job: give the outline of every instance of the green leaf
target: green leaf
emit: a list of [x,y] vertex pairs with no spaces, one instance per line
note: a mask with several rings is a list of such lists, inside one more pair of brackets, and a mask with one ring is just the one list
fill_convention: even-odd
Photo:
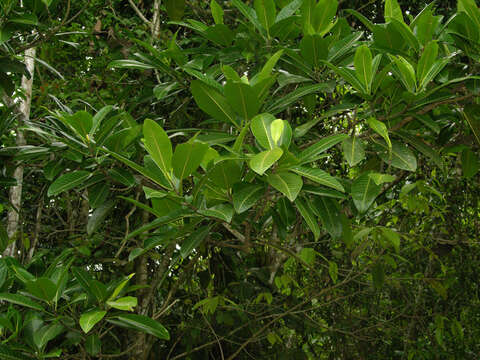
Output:
[[299,158],[300,162],[305,163],[312,161],[320,154],[341,142],[349,136],[345,134],[336,134],[323,138],[314,144],[310,146],[304,150],[299,154]]
[[381,228],[382,233],[385,238],[389,241],[397,253],[401,252],[400,251],[400,237],[398,233],[391,229],[387,228]]
[[323,225],[328,233],[335,239],[339,238],[342,234],[342,225],[340,213],[336,204],[336,201],[330,198],[324,197],[315,197],[313,204],[314,210],[321,220]]
[[283,194],[292,202],[296,199],[303,185],[303,182],[301,177],[297,175],[286,172],[278,172],[280,173],[272,174],[267,176],[267,182],[274,188]]
[[445,163],[442,158],[438,151],[436,151],[434,147],[429,144],[425,143],[420,136],[413,135],[404,130],[400,130],[395,133],[415,148],[424,155],[432,160],[440,169],[440,170],[445,171]]
[[93,126],[93,119],[92,115],[85,111],[79,111],[74,114],[65,117],[65,122],[71,126],[75,131],[78,135],[84,138],[89,134]]
[[327,59],[329,51],[328,47],[329,45],[329,41],[321,36],[317,34],[313,35],[308,35],[304,36],[300,43],[300,52],[302,56],[308,64],[315,68],[319,68],[322,63],[321,61]]
[[206,144],[195,142],[188,142],[181,144],[177,145],[172,159],[174,176],[175,175],[178,179],[182,180],[186,178],[196,171],[200,165],[202,161],[204,156],[208,149],[208,145]]
[[405,42],[406,43],[417,52],[419,51],[420,47],[420,43],[417,38],[408,25],[407,25],[403,22],[399,21],[396,19],[391,19],[391,21],[388,25],[389,28],[392,28],[396,30],[403,38]]
[[334,284],[337,282],[338,278],[338,266],[336,262],[330,261],[329,262],[329,266],[328,268],[329,274]]
[[385,19],[388,23],[391,19],[395,19],[401,22],[404,22],[402,11],[397,1],[398,0],[385,0],[385,4],[384,15]]
[[134,273],[132,273],[124,278],[115,288],[108,300],[114,300],[120,293],[127,284],[131,278],[136,274]]
[[321,196],[334,198],[339,199],[346,199],[347,195],[343,193],[332,189],[316,185],[304,185],[302,190],[305,192]]
[[145,148],[167,179],[170,179],[170,177],[172,166],[172,147],[170,139],[162,127],[152,120],[146,119],[143,126],[143,132],[145,140]]
[[468,179],[473,177],[479,171],[480,167],[480,165],[478,157],[474,152],[469,149],[464,149],[466,150],[463,150],[461,155],[462,171],[464,177]]
[[322,185],[332,188],[339,191],[343,192],[345,191],[342,185],[335,178],[331,176],[326,172],[320,169],[316,168],[312,168],[301,166],[297,166],[292,168],[288,169],[304,177]]
[[45,348],[49,341],[53,340],[65,330],[64,326],[58,323],[54,323],[47,325],[45,325],[33,334],[33,340],[37,348],[42,351]]
[[369,175],[371,179],[375,182],[376,185],[381,185],[385,183],[395,181],[396,177],[392,175],[387,174],[375,173],[370,173]]
[[285,6],[284,5],[278,14],[275,20],[276,24],[277,23],[285,19],[289,18],[297,12],[297,11],[301,6],[304,1],[305,0],[291,0],[293,1],[289,1]]
[[120,321],[117,324],[143,332],[154,336],[160,339],[169,340],[170,336],[167,330],[158,322],[146,316],[141,315],[129,314],[122,314],[114,317]]
[[353,137],[349,137],[342,142],[342,149],[344,153],[345,158],[350,166],[352,167],[356,165],[362,161],[365,157],[365,153],[364,146],[361,139],[354,136]]
[[138,302],[137,298],[136,297],[126,296],[128,297],[124,297],[114,300],[107,301],[107,305],[111,307],[119,310],[128,311],[133,311],[135,306],[137,306]]
[[263,175],[274,163],[280,159],[283,154],[283,149],[277,147],[270,150],[264,151],[256,155],[250,159],[249,164],[250,168],[260,175]]
[[89,355],[94,356],[95,356],[100,353],[101,349],[101,341],[98,335],[99,334],[91,334],[86,338],[85,345],[85,349]]
[[373,117],[368,117],[367,122],[371,129],[375,131],[378,134],[383,137],[387,144],[390,149],[392,145],[392,144],[388,134],[388,131],[386,125],[382,122],[378,120]]
[[127,68],[145,70],[154,69],[154,66],[150,64],[143,63],[139,61],[130,59],[126,59],[124,60],[115,60],[109,63],[108,66],[110,68]]
[[405,87],[409,92],[414,93],[416,90],[416,80],[415,71],[413,67],[406,59],[399,55],[392,59],[397,67],[393,69],[396,75]]
[[211,169],[208,175],[208,179],[214,182],[216,186],[217,186],[223,189],[230,189],[236,182],[240,181],[242,173],[242,169],[235,160],[226,160],[218,163]]
[[266,113],[255,116],[253,119],[250,126],[251,130],[257,141],[263,148],[268,149],[275,149],[276,145],[271,136],[271,124],[275,121],[275,117],[273,115]]
[[317,218],[315,216],[309,205],[310,203],[309,201],[305,201],[305,200],[301,198],[297,198],[295,201],[295,204],[300,213],[305,221],[312,232],[315,240],[319,240],[318,239],[320,235],[320,229]]
[[458,0],[458,11],[460,12],[462,11],[468,14],[469,17],[473,20],[477,27],[478,28],[480,28],[480,10],[476,4],[475,0]]
[[109,212],[114,208],[115,202],[114,200],[110,200],[100,206],[89,216],[87,224],[87,235],[91,235],[100,227],[106,218]]
[[282,55],[284,51],[283,50],[279,50],[269,58],[269,59],[265,64],[260,72],[253,77],[250,82],[252,86],[254,86],[265,80],[266,80],[271,77],[271,74],[275,66]]
[[81,315],[79,321],[80,326],[84,332],[84,333],[88,333],[95,325],[103,319],[107,312],[102,310],[95,310],[88,312]]
[[437,60],[427,72],[425,76],[419,85],[419,86],[421,90],[425,90],[428,84],[435,79],[436,76],[443,70],[445,66],[449,64],[451,60],[448,58],[444,58],[446,59],[441,59]]
[[232,194],[233,203],[235,211],[240,214],[248,210],[255,205],[256,202],[261,199],[264,193],[264,189],[261,185],[257,185],[245,183],[239,183],[234,186]]
[[302,86],[291,92],[287,95],[275,101],[268,106],[267,110],[269,113],[276,114],[286,109],[292,104],[296,102],[300,99],[310,94],[321,92],[325,92],[329,93],[333,91],[333,83],[319,83],[321,84],[306,85]]
[[475,104],[476,105],[470,104],[472,105],[467,105],[464,109],[463,113],[464,117],[472,132],[478,144],[480,144],[480,106]]
[[28,357],[24,355],[20,352],[13,349],[6,345],[0,344],[0,359],[5,360],[31,360],[31,357]]
[[226,98],[229,104],[234,110],[234,111],[245,119],[250,119],[257,114],[260,107],[260,104],[253,88],[249,85],[242,82],[227,81],[227,82],[224,88]]
[[365,88],[367,94],[371,94],[371,86],[373,79],[374,74],[372,68],[372,55],[370,50],[367,45],[363,45],[358,47],[355,53],[354,62],[356,74],[357,77],[361,82]]
[[105,202],[110,192],[108,183],[102,182],[89,187],[88,192],[88,198],[89,204],[92,209],[94,209],[100,206]]
[[374,180],[370,177],[369,173],[364,173],[358,177],[353,181],[351,189],[352,197],[355,206],[360,213],[365,213],[368,209],[373,203],[381,191],[381,186],[377,185]]
[[364,15],[357,11],[353,9],[346,9],[345,12],[349,14],[353,15],[368,29],[371,33],[373,30],[374,24],[367,18]]
[[197,211],[202,215],[207,216],[214,217],[222,220],[228,223],[230,223],[232,219],[234,212],[233,207],[229,204],[219,204],[214,206],[207,209]]
[[27,291],[36,297],[45,301],[48,302],[52,301],[56,294],[57,290],[57,286],[53,282],[53,281],[47,278],[39,278],[33,281],[27,281],[25,284]]
[[264,34],[264,28],[259,21],[255,11],[240,0],[231,0],[232,3],[242,14],[244,16],[258,29],[261,34]]
[[184,14],[186,5],[186,1],[184,0],[165,0],[165,5],[167,12],[168,15],[171,20],[176,21],[181,20]]
[[199,80],[193,80],[190,88],[193,96],[199,108],[214,118],[218,120],[233,124],[233,125],[238,126],[236,115],[224,96],[218,92],[218,91]]
[[77,267],[72,268],[72,272],[76,279],[80,285],[92,298],[97,299],[100,303],[104,298],[106,293],[106,289],[101,288],[103,284],[99,285],[99,282],[93,279],[92,278],[89,273],[82,269]]
[[183,259],[187,258],[193,250],[199,246],[205,239],[210,232],[211,226],[204,226],[204,227],[196,230],[187,238],[183,242],[180,249],[180,254]]
[[263,28],[267,30],[267,35],[271,26],[275,23],[276,15],[276,6],[274,0],[254,0],[254,7],[259,21]]
[[13,23],[25,25],[38,25],[38,19],[36,15],[34,14],[22,14],[16,17],[12,17],[8,18],[8,22]]
[[102,122],[105,118],[111,111],[115,109],[115,107],[111,105],[107,105],[102,108],[96,113],[92,119],[92,124],[89,135],[91,136],[96,133],[96,131],[100,126]]
[[315,7],[313,14],[313,18],[312,25],[314,30],[318,33],[323,34],[327,32],[331,27],[332,21],[336,14],[338,6],[338,0],[319,0],[318,4]]
[[0,293],[0,301],[4,301],[18,305],[36,310],[43,311],[44,311],[44,308],[40,305],[33,301],[29,298],[25,296],[18,294]]
[[215,24],[223,24],[224,22],[224,12],[222,8],[215,0],[211,0],[210,5],[211,12],[214,20]]
[[271,137],[275,145],[277,145],[283,134],[284,128],[285,128],[284,121],[281,119],[276,119],[271,123],[270,128]]
[[431,41],[426,45],[420,58],[417,67],[417,73],[416,71],[418,83],[421,84],[432,67],[436,60],[438,55],[438,45],[436,41]]
[[414,172],[417,168],[417,163],[415,155],[412,152],[406,145],[393,140],[391,152],[383,143],[384,150],[379,153],[380,158],[386,163],[394,167],[405,170]]
[[91,177],[92,173],[88,171],[80,170],[79,171],[75,171],[62,175],[53,182],[49,187],[47,193],[48,196],[54,196],[83,184],[87,179]]

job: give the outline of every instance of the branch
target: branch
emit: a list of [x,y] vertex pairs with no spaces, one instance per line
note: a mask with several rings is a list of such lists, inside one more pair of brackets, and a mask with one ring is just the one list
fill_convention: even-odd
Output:
[[133,1],[134,0],[128,0],[131,6],[140,18],[150,27],[152,27],[152,23],[146,18],[140,10],[135,4]]

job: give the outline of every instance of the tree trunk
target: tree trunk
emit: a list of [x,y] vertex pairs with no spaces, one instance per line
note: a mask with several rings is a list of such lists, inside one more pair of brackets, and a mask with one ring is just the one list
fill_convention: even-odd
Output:
[[[19,224],[21,206],[23,179],[23,165],[19,165],[15,170],[13,176],[17,182],[17,185],[10,188],[9,197],[10,203],[13,208],[8,213],[7,232],[9,239],[14,239],[4,252],[4,256],[16,256],[16,240]],[[34,70],[34,60],[36,49],[34,48],[30,48],[25,51],[25,65],[31,76],[29,80],[25,75],[22,78],[21,86],[25,96],[25,99],[21,101],[18,110],[19,114],[18,121],[18,128],[26,121],[29,120],[31,104],[33,82]],[[23,132],[17,128],[16,135],[16,146],[22,146],[26,144]]]

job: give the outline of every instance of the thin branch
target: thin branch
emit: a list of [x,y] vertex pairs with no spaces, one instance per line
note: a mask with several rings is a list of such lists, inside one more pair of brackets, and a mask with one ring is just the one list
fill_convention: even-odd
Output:
[[152,22],[147,19],[140,10],[135,4],[133,1],[134,0],[128,0],[131,6],[140,18],[150,27],[152,27]]

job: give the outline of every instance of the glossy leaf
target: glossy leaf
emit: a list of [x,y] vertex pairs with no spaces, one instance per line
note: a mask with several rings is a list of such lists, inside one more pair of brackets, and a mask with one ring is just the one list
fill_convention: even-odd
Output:
[[88,333],[95,325],[103,319],[107,312],[102,310],[95,310],[88,312],[81,315],[79,321],[80,326],[82,329],[84,333]]
[[222,8],[216,1],[217,0],[211,0],[210,5],[210,7],[215,24],[223,24],[224,22],[224,12]]
[[354,62],[356,74],[357,77],[361,82],[365,88],[368,95],[370,92],[371,86],[373,79],[372,60],[372,55],[370,50],[367,45],[363,45],[358,47],[355,53]]
[[297,166],[290,169],[292,171],[304,177],[322,185],[332,188],[339,191],[343,192],[345,191],[342,185],[333,177],[324,171],[320,169],[316,168],[312,168],[301,166]]
[[209,146],[206,144],[195,142],[188,142],[186,143],[177,145],[177,146],[173,155],[172,164],[173,162],[173,172],[176,177],[181,180],[186,178],[198,169]]
[[342,234],[342,224],[339,210],[333,199],[325,197],[315,197],[313,204],[316,213],[321,220],[323,225],[328,233],[334,238],[339,238]]
[[266,30],[268,31],[275,22],[276,16],[276,6],[274,0],[254,0],[254,7],[259,21]]
[[200,245],[205,239],[209,233],[211,228],[210,226],[206,226],[200,229],[199,229],[192,233],[189,237],[184,240],[181,246],[180,253],[182,257],[184,259],[188,257],[192,251]]
[[392,147],[391,152],[388,148],[384,147],[384,150],[379,153],[380,158],[386,163],[394,167],[412,172],[416,171],[417,167],[417,161],[415,156],[411,150],[405,145],[399,142],[396,141],[392,142]]
[[305,221],[312,232],[315,240],[318,240],[320,233],[320,228],[316,217],[310,207],[310,201],[306,201],[300,197],[295,200],[295,204],[300,213]]
[[361,140],[354,136],[346,139],[342,142],[342,149],[344,153],[345,158],[350,166],[352,167],[356,165],[362,161],[365,157],[365,153],[364,146]]
[[354,180],[352,184],[351,191],[354,204],[357,209],[360,213],[364,213],[368,210],[375,200],[381,191],[381,186],[377,185],[374,180],[370,177],[369,173],[364,173]]
[[115,317],[114,319],[118,320],[118,322],[115,322],[116,324],[133,329],[152,335],[160,339],[169,340],[170,336],[167,330],[158,322],[146,316],[133,314],[122,314]]
[[267,176],[267,182],[274,188],[286,196],[289,200],[293,202],[297,197],[303,185],[303,182],[300,176],[293,174],[285,172],[278,172],[280,173],[272,174]]
[[36,297],[45,301],[48,302],[52,301],[56,294],[57,290],[57,286],[53,282],[53,281],[47,278],[38,278],[37,280],[31,281],[26,282],[25,285],[29,293],[30,293]]
[[218,120],[237,125],[236,115],[232,108],[227,102],[226,98],[215,89],[198,80],[194,80],[191,84],[191,91],[198,106],[209,115]]
[[264,190],[262,186],[258,185],[241,183],[234,186],[232,195],[234,208],[236,212],[240,214],[248,210],[255,205],[256,202],[261,199],[264,193]]
[[260,107],[260,104],[254,90],[250,85],[240,82],[228,81],[224,88],[225,96],[227,100],[229,105],[231,105],[235,112],[241,116],[245,119],[250,119],[257,114]]
[[8,302],[14,304],[40,311],[44,311],[43,307],[29,298],[25,296],[19,294],[1,293],[0,294],[0,300]]
[[249,164],[250,168],[256,172],[257,174],[262,175],[276,162],[280,159],[283,154],[283,149],[277,147],[270,150],[264,151],[256,155],[250,159]]
[[137,306],[138,302],[137,297],[127,296],[114,300],[110,300],[106,302],[108,306],[109,306],[116,309],[126,311],[133,311],[136,306]]
[[320,154],[324,152],[346,139],[349,136],[345,134],[336,134],[323,138],[314,144],[310,146],[304,150],[299,154],[299,160],[302,162],[307,162],[312,161]]
[[168,136],[161,126],[152,120],[148,119],[144,121],[143,132],[145,140],[145,147],[148,152],[162,172],[165,177],[169,180],[172,167],[172,145]]
[[88,171],[82,170],[78,170],[80,171],[75,171],[62,175],[53,182],[49,187],[47,192],[48,196],[54,196],[59,194],[63,192],[74,188],[84,183],[92,174]]

